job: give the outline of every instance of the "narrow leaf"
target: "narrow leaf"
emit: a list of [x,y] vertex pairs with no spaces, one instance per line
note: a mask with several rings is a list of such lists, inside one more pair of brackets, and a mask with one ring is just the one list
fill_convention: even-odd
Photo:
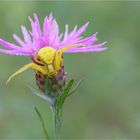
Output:
[[63,92],[61,93],[56,102],[56,109],[59,114],[59,110],[60,111],[65,100],[68,95],[70,90],[71,90],[72,86],[73,86],[74,80],[70,80],[67,84]]
[[69,92],[68,96],[72,95],[77,89],[80,85],[84,79],[82,79],[84,78],[80,79],[73,89]]
[[39,97],[45,100],[50,104],[52,103],[52,99],[48,96],[46,95],[42,92],[29,86],[28,86],[34,95],[35,93],[36,96],[40,96]]
[[35,107],[34,108],[39,118],[42,125],[43,130],[46,138],[46,140],[50,140],[50,138],[48,134],[46,127],[45,129],[45,124],[42,116],[38,109]]

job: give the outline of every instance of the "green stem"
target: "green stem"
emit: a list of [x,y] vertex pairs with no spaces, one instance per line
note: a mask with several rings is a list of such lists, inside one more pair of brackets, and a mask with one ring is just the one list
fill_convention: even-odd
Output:
[[57,112],[56,105],[55,107],[55,102],[54,102],[51,107],[53,117],[54,131],[54,139],[57,140],[55,139],[60,139],[61,128],[62,124],[62,108],[60,112]]
[[[45,98],[43,95],[43,99],[47,100],[47,101],[52,112],[53,124],[54,128],[53,126],[53,139],[55,140],[60,139],[60,135],[62,124],[62,111],[63,105],[67,97],[73,93],[79,85],[78,83],[77,85],[72,91],[71,88],[72,88],[74,81],[75,80],[69,80],[64,89],[61,94],[60,92],[58,95],[59,96],[54,97],[48,96],[46,94]],[[42,117],[40,113],[36,107],[35,110],[36,112],[39,117],[40,121],[41,121],[43,130],[46,137],[46,140],[49,140],[50,138],[45,127],[45,125]],[[71,92],[69,91],[71,90]],[[42,97],[41,95],[40,97]]]

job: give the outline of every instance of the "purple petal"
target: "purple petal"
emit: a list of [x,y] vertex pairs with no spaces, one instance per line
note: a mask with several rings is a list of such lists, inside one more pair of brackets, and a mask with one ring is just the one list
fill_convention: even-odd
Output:
[[54,19],[51,26],[51,30],[49,38],[49,45],[52,46],[54,45],[56,40],[57,40],[59,32],[58,25],[55,19]]
[[44,40],[47,45],[49,43],[48,38],[49,38],[50,30],[53,18],[51,14],[49,17],[45,17],[44,22],[43,28],[44,32]]
[[0,49],[0,53],[9,54],[11,54],[11,51],[9,50]]
[[24,26],[20,27],[22,28],[22,32],[24,37],[25,42],[29,45],[33,44],[32,43],[31,38],[27,30]]
[[56,49],[59,49],[56,47],[58,47],[60,43],[61,35],[59,35],[59,29],[58,25],[56,21],[53,17],[52,14],[50,16],[45,18],[44,23],[44,28],[43,26],[44,30],[44,41],[46,45],[47,46],[51,46]]
[[77,29],[77,26],[75,26],[73,30],[69,35],[69,36],[73,36],[73,33],[74,35]]
[[31,25],[32,30],[31,34],[33,38],[33,43],[35,47],[36,50],[39,50],[42,46],[44,43],[41,35],[40,34],[38,27],[36,24],[37,23],[34,23],[32,19],[29,17],[29,18]]
[[33,54],[33,52],[24,50],[8,50],[0,49],[0,53],[8,54],[13,55],[20,55],[29,56]]
[[11,54],[20,55],[26,56],[30,56],[33,55],[33,52],[29,51],[20,51],[15,50],[11,51]]
[[97,33],[96,33],[91,36],[83,39],[78,42],[78,44],[83,44],[90,45],[94,43],[94,42],[98,40],[96,37]]
[[70,53],[77,52],[97,52],[106,50],[108,48],[100,48],[108,42],[104,42],[96,45],[95,45],[84,47],[78,47],[80,48],[76,47],[78,48],[73,48],[67,51],[68,52],[72,52]]
[[80,35],[85,31],[89,24],[89,22],[88,22],[85,24],[77,31],[76,36],[79,36]]
[[29,20],[31,24],[32,32],[31,32],[33,39],[33,41],[38,41],[36,40],[39,36],[38,35],[38,33],[36,29],[35,25],[32,19],[29,17]]
[[69,53],[79,53],[77,52],[81,53],[94,52],[98,52],[106,50],[108,48],[89,48],[91,49],[87,48],[89,49],[78,49],[66,52]]
[[75,44],[79,42],[81,38],[80,36],[86,29],[89,23],[88,21],[87,23],[82,26],[82,27],[77,30],[79,31],[76,31],[77,27],[76,25],[72,32],[69,33],[69,36],[68,33],[68,27],[66,26],[64,38],[61,43],[60,46],[64,47],[71,44]]
[[40,37],[42,36],[42,32],[40,26],[39,20],[36,14],[34,14],[34,18],[37,31]]
[[15,44],[10,43],[2,39],[0,39],[0,45],[2,45],[7,48],[10,49],[20,49],[20,47],[15,45]]
[[13,36],[13,37],[19,44],[20,45],[23,47],[27,46],[26,45],[15,33]]
[[65,42],[67,40],[68,34],[68,25],[66,23],[65,28],[64,38],[63,42]]

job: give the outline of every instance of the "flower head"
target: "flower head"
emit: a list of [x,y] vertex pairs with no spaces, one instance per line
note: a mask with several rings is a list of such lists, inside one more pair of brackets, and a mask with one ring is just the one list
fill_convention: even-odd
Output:
[[51,14],[49,16],[45,17],[43,27],[43,31],[41,31],[39,20],[36,14],[34,14],[34,20],[32,20],[29,16],[29,18],[31,25],[32,30],[28,31],[25,27],[22,26],[22,32],[24,40],[20,39],[16,34],[12,35],[18,44],[18,45],[8,42],[2,39],[0,39],[0,45],[4,46],[7,49],[0,49],[0,53],[3,53],[13,55],[19,55],[30,56],[33,62],[26,65],[19,70],[8,79],[8,82],[15,76],[28,69],[29,68],[33,68],[36,72],[36,76],[37,80],[39,79],[40,75],[42,76],[46,76],[50,78],[55,78],[61,77],[60,80],[62,77],[59,75],[65,75],[63,69],[63,53],[87,52],[98,52],[103,51],[107,48],[101,47],[107,42],[105,42],[98,44],[94,44],[97,39],[96,37],[97,33],[94,34],[86,38],[81,37],[82,34],[86,29],[89,23],[87,23],[81,27],[82,28],[77,29],[77,25],[71,32],[68,32],[68,25],[65,26],[65,31],[64,35],[59,33],[59,29],[58,25],[56,21]]

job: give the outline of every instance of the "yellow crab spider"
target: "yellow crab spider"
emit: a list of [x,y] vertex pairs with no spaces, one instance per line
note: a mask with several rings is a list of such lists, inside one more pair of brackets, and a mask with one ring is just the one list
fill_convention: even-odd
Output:
[[61,65],[63,62],[62,54],[66,51],[75,46],[82,46],[86,47],[85,46],[84,44],[72,44],[74,45],[70,45],[66,47],[62,48],[58,50],[56,50],[53,48],[49,46],[44,47],[39,50],[37,54],[40,58],[39,64],[34,63],[30,63],[24,66],[8,78],[7,82],[5,83],[8,84],[11,80],[11,79],[23,72],[29,68],[33,68],[36,71],[40,72],[44,75],[49,75],[47,76],[51,77],[55,76],[60,69],[61,69]]

